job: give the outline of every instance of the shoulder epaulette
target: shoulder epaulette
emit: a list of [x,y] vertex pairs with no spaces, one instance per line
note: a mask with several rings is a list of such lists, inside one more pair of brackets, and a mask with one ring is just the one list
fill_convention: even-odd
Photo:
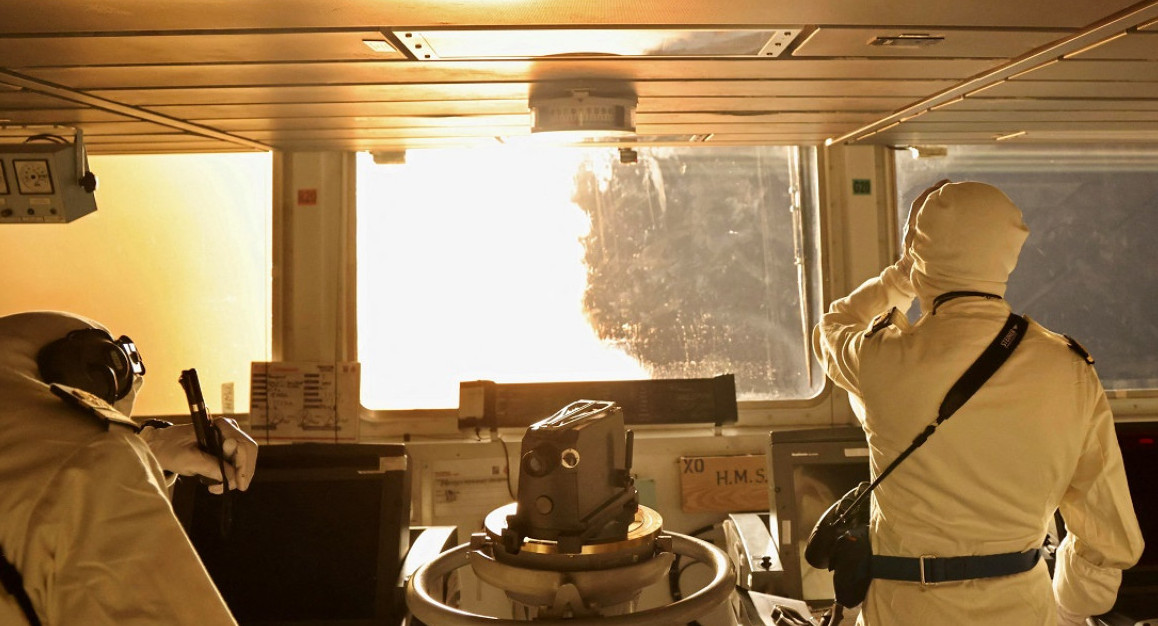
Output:
[[1095,364],[1095,360],[1081,344],[1074,338],[1068,335],[1063,335],[1067,342],[1068,347],[1081,357],[1087,363],[1091,365]]
[[130,428],[135,432],[139,430],[138,425],[132,420],[118,411],[111,405],[99,397],[89,392],[76,388],[54,383],[50,387],[51,391],[71,406],[97,419],[107,430],[114,424]]
[[866,335],[866,337],[870,337],[887,327],[894,325],[893,316],[896,312],[898,308],[895,307],[875,317],[870,324],[869,330]]

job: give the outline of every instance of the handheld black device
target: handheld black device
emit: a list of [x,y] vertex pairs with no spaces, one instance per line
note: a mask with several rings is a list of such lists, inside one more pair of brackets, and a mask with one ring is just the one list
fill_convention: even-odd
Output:
[[[183,388],[186,396],[195,433],[200,449],[217,459],[220,467],[222,476],[224,477],[224,460],[223,439],[220,432],[213,424],[212,418],[205,403],[196,369],[182,370],[179,381]],[[216,484],[217,480],[210,483]]]
[[204,399],[196,369],[182,370],[179,380],[185,393],[199,447],[204,451],[219,458],[223,454],[222,443],[219,431],[214,427]]
[[205,402],[196,369],[182,370],[179,381],[185,392],[198,445],[200,449],[216,458],[222,480],[218,481],[205,477],[200,478],[201,483],[208,485],[222,484],[221,501],[221,514],[219,531],[222,537],[228,536],[232,523],[232,503],[225,471],[225,456],[223,448],[223,437],[220,431],[214,424]]

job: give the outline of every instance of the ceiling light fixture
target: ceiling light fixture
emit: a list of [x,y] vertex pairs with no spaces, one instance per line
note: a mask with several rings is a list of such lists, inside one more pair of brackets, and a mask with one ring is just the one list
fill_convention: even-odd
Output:
[[556,56],[585,57],[620,56],[643,57],[777,57],[787,50],[803,29],[799,27],[766,28],[758,29],[620,29],[578,28],[457,30],[451,29],[407,30],[392,31],[393,36],[418,60],[513,58],[538,58]]

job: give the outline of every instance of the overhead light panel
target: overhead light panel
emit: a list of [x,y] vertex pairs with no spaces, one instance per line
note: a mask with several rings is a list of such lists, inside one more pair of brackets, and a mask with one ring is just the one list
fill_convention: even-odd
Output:
[[424,30],[392,31],[394,35],[416,59],[423,60],[514,58],[531,58],[561,56],[703,57],[775,57],[783,53],[803,29],[798,27],[751,29],[594,29]]

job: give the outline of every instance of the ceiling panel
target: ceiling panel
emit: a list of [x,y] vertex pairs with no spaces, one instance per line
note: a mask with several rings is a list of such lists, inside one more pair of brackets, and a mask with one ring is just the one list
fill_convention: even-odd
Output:
[[[1012,128],[1029,129],[1019,141],[1095,140],[1099,131],[1112,138],[1134,128],[1133,141],[1152,136],[1158,93],[1158,0],[1030,0],[978,3],[943,0],[811,0],[637,0],[476,0],[337,0],[321,3],[311,0],[56,0],[52,3],[0,1],[0,126],[84,128],[92,153],[274,149],[343,150],[493,144],[496,137],[528,134],[531,98],[587,90],[594,96],[628,92],[638,96],[636,144],[711,135],[707,144],[821,143],[834,138],[872,143],[895,141],[989,141]],[[393,31],[471,30],[501,40],[514,28],[529,32],[566,29],[582,34],[584,28],[800,29],[776,58],[713,57],[701,52],[685,57],[582,56],[418,61],[398,51],[375,52],[363,40],[393,43]],[[925,46],[914,46],[913,34],[944,38]],[[867,45],[877,36],[904,36],[883,46]]]
[[164,154],[197,153],[251,152],[254,150],[226,142],[201,139],[193,139],[170,142],[145,142],[135,141],[131,136],[118,143],[102,143],[88,146],[90,154]]
[[838,62],[788,58],[766,59],[633,59],[582,59],[537,61],[518,60],[431,62],[390,62],[366,61],[277,64],[231,64],[47,68],[21,68],[16,71],[28,77],[85,90],[152,88],[173,88],[197,85],[209,86],[374,85],[480,83],[580,80],[611,83],[635,80],[864,79],[960,80],[994,65],[993,60],[854,60]]
[[1150,100],[1158,98],[1158,82],[1067,81],[1010,80],[982,92],[988,97],[1052,98],[1060,99]]
[[133,117],[96,109],[86,108],[56,109],[21,109],[7,110],[0,108],[0,119],[0,123],[23,124],[33,125],[54,124],[67,126],[94,123],[124,121],[136,121]]
[[[1103,143],[1108,144],[1135,143],[1152,143],[1158,140],[1158,131],[1132,131],[1128,130],[1108,131],[1104,130],[1090,131],[1078,131],[1055,128],[1049,131],[1034,132],[1008,140],[1006,145],[1029,144]],[[995,144],[997,135],[986,131],[964,132],[931,132],[927,129],[919,132],[899,130],[881,132],[876,138],[879,142],[897,146],[924,145]]]
[[947,108],[947,110],[963,110],[985,112],[990,111],[999,116],[1000,112],[1012,110],[1031,111],[1158,111],[1158,99],[1107,100],[1099,100],[1075,98],[1055,99],[1009,98],[984,97],[968,98]]
[[8,2],[0,33],[67,33],[141,31],[145,28],[168,31],[194,31],[227,29],[272,30],[314,28],[499,26],[610,25],[717,25],[762,24],[784,26],[793,24],[1012,27],[1035,25],[1045,28],[1077,28],[1135,4],[1132,0],[1020,0],[1016,2],[987,2],[983,8],[972,2],[929,0],[812,0],[805,2],[782,0],[636,0],[627,3],[616,0],[524,0],[517,2],[488,1],[374,0],[267,0],[240,2],[233,0],[108,0],[59,0],[55,2]]
[[[254,104],[234,105],[197,105],[151,106],[148,110],[175,117],[199,121],[196,115],[205,115],[204,120],[265,117],[273,119],[311,117],[315,118],[397,116],[420,116],[433,118],[487,115],[529,114],[527,103],[522,100],[448,101]],[[883,114],[910,102],[910,98],[900,97],[725,97],[717,98],[700,97],[696,98],[651,98],[640,101],[637,114],[656,112],[712,112],[727,111],[739,115],[757,115],[773,112],[857,111]]]
[[[50,96],[21,89],[4,88],[0,85],[0,110],[22,110],[76,108],[83,105],[63,100]],[[1,82],[4,77],[0,77]]]
[[[1040,68],[1023,75],[1018,79],[1031,80],[1076,81],[1158,82],[1158,63],[1152,61],[1122,60],[1063,60]],[[1158,47],[1158,39],[1154,44]]]
[[322,118],[306,117],[284,118],[267,118],[263,117],[230,119],[196,120],[198,123],[231,132],[240,131],[255,131],[285,129],[323,129],[426,128],[432,127],[451,128],[473,128],[491,126],[519,126],[530,128],[530,117],[529,112],[524,114],[456,116],[404,116],[330,117]]
[[114,144],[128,141],[144,144],[161,143],[175,145],[179,145],[183,143],[204,143],[204,138],[178,132],[159,132],[154,134],[146,133],[129,133],[114,135],[97,135],[85,137],[86,142],[91,148],[105,144]]
[[[325,103],[510,100],[526,104],[532,91],[553,94],[567,94],[570,88],[586,86],[567,83],[546,82],[542,83],[472,83],[441,85],[356,85],[301,87],[213,88],[176,88],[160,90],[98,90],[87,92],[96,96],[138,107],[154,107],[166,105],[225,103],[256,104],[271,102],[300,103]],[[699,81],[650,81],[617,85],[618,89],[592,90],[593,94],[634,92],[640,99],[682,97],[692,98],[723,97],[840,97],[844,96],[917,98],[926,93],[952,86],[954,81],[890,81],[756,80],[734,81],[703,80]]]
[[134,35],[43,37],[0,37],[0,57],[8,68],[28,68],[46,66],[84,66],[95,72],[94,66],[121,65],[135,65],[147,60],[150,65],[165,64],[183,65],[198,64],[346,60],[362,60],[405,59],[405,55],[395,49],[392,53],[376,52],[364,44],[362,40],[374,40],[387,43],[386,38],[377,30],[330,32],[324,31],[279,33]]
[[1155,110],[1143,111],[1099,110],[1076,110],[1072,109],[1028,111],[1022,110],[1005,110],[995,111],[991,109],[975,111],[956,109],[945,109],[926,114],[919,119],[923,122],[962,122],[985,123],[1030,122],[1152,122],[1158,120]]
[[1062,127],[1051,121],[988,120],[980,122],[933,121],[927,122],[923,118],[904,124],[906,132],[927,133],[934,134],[944,132],[962,132],[980,130],[996,135],[1003,135],[1023,131],[1029,132],[1053,130],[1062,128],[1073,131],[1095,131],[1099,129],[1110,131],[1128,131],[1132,129],[1140,131],[1158,131],[1158,118],[1147,121],[1132,120],[1070,121]]
[[1158,32],[1131,32],[1125,36],[1115,39],[1075,56],[1077,59],[1086,60],[1108,59],[1129,60],[1158,60]]
[[[474,128],[448,128],[442,127],[300,130],[244,131],[245,136],[258,141],[278,143],[282,140],[378,138],[405,138],[410,137],[429,138],[462,136],[467,137],[485,137],[530,135],[527,125],[512,125]],[[637,134],[650,136],[728,133],[742,133],[751,134],[763,132],[765,125],[758,123],[728,122],[685,124],[661,123],[637,125]],[[832,133],[845,132],[854,128],[856,124],[840,123],[781,123],[776,126],[783,131],[822,137]]]

